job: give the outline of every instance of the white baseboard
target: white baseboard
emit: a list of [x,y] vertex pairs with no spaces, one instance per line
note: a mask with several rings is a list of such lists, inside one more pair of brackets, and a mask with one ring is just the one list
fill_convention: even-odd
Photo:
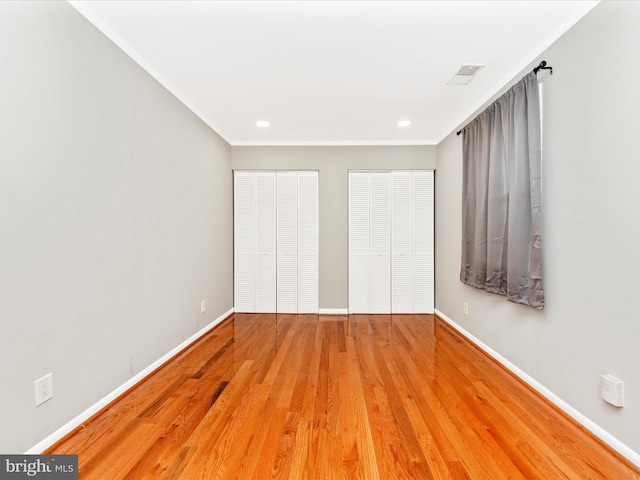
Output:
[[140,372],[87,409],[63,426],[42,440],[25,452],[25,454],[39,454],[69,433],[107,405],[161,366],[225,319],[235,311],[232,308],[226,312],[189,338],[187,339]]
[[348,309],[330,308],[320,308],[319,311],[319,315],[348,315]]
[[435,311],[436,315],[469,340],[497,361],[531,387],[609,446],[637,466],[640,467],[640,455],[618,439],[567,403],[533,378],[513,364],[480,340],[437,309]]

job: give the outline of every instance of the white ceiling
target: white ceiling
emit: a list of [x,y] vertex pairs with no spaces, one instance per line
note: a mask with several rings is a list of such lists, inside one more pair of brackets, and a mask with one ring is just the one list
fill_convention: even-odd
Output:
[[[593,1],[262,1],[143,1],[69,1],[72,5],[232,145],[338,145],[437,144],[547,48],[597,3]],[[448,81],[462,64],[485,64],[469,86],[447,86]],[[268,128],[256,127],[257,119],[271,122]],[[402,128],[396,123],[406,118],[412,125]]]

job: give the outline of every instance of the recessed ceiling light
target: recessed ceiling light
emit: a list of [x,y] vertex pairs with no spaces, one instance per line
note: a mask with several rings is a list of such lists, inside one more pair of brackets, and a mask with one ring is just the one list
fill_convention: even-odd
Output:
[[262,120],[260,120],[256,122],[256,124],[258,127],[265,128],[269,126],[270,125],[268,121]]
[[412,123],[408,120],[402,120],[397,123],[398,126],[403,127],[409,126]]

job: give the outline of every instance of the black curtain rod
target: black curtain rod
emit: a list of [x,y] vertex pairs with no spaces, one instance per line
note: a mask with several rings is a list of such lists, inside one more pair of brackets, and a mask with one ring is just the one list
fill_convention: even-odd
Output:
[[[533,69],[533,73],[537,74],[540,70],[549,70],[551,75],[552,73],[553,75],[553,70],[551,66],[547,66],[547,62],[543,60],[544,61],[541,61],[539,65]],[[459,136],[462,132],[462,130],[459,130],[456,134]]]

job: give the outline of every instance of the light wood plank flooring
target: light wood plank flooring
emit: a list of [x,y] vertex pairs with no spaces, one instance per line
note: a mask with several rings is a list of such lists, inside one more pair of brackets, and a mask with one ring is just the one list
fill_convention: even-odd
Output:
[[330,479],[480,479],[640,479],[639,471],[600,444],[432,315],[393,315],[326,317],[311,315],[235,314],[46,453],[78,453],[80,479]]

